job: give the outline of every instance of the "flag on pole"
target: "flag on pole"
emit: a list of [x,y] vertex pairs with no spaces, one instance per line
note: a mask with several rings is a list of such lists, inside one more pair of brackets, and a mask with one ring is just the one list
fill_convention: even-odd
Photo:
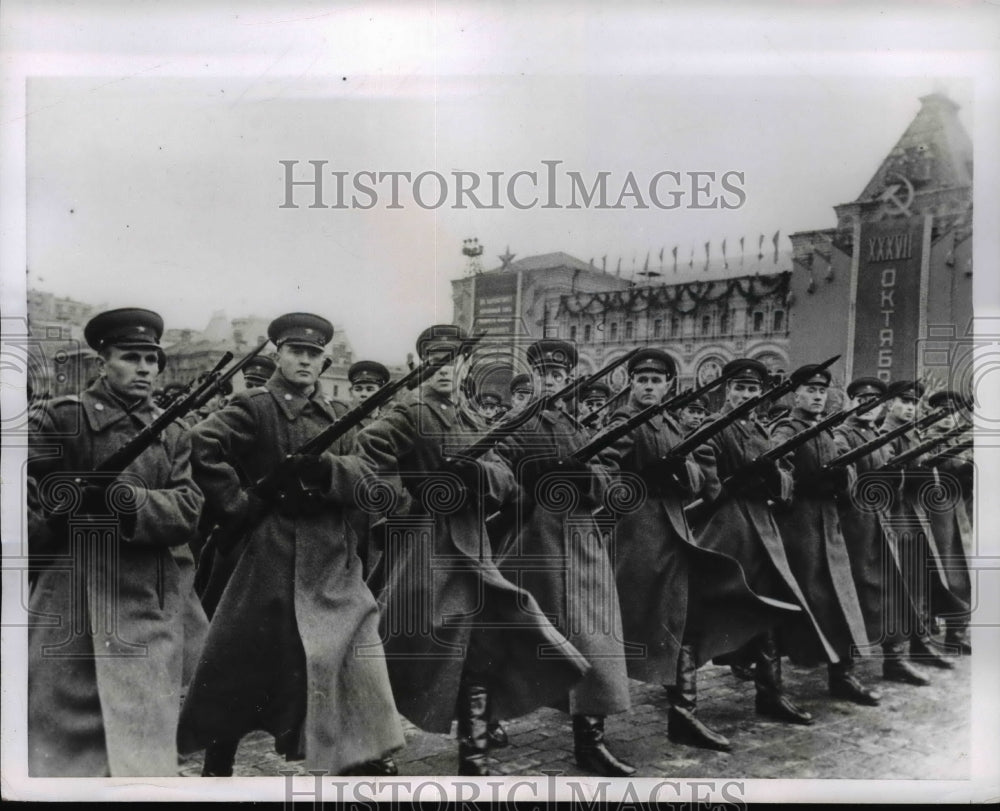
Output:
[[617,265],[617,266],[616,274],[619,278],[621,274],[621,257],[619,257]]
[[740,266],[742,267],[744,263],[744,240],[745,238],[741,236],[740,241],[740,249],[741,253],[740,260]]
[[774,263],[777,264],[778,262],[778,250],[779,240],[780,230],[776,231],[772,239],[774,247]]
[[676,275],[677,271],[677,258],[678,246],[675,245],[672,249],[673,265],[673,271]]
[[689,268],[693,268],[693,265],[694,249],[692,245],[691,252],[689,262]]
[[606,265],[607,255],[603,255],[605,256],[602,256],[602,271],[606,273]]
[[648,273],[649,265],[649,261],[650,255],[649,251],[647,251],[647,255],[645,261],[643,271],[644,273]]
[[759,235],[758,250],[758,262],[762,260],[764,256],[762,251],[762,247],[765,236],[762,234]]
[[721,245],[722,255],[724,263],[724,268],[728,270],[728,263],[726,255],[726,239],[724,238]]
[[704,271],[707,272],[709,266],[710,250],[710,243],[708,240],[705,244],[705,262]]

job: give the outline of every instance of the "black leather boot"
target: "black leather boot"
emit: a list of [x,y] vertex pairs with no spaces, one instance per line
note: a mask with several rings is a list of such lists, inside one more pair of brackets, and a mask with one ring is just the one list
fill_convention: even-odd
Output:
[[946,622],[945,640],[945,644],[948,649],[962,655],[969,656],[972,652],[971,643],[967,626],[962,626],[948,625]]
[[915,637],[910,640],[910,658],[924,665],[946,670],[950,670],[954,669],[955,665],[953,661],[943,656],[932,648],[932,643],[928,637]]
[[466,674],[462,675],[456,705],[459,766],[458,773],[462,776],[489,776],[488,759],[489,740],[487,730],[488,694],[486,687]]
[[916,686],[925,686],[930,684],[930,679],[922,672],[907,660],[905,640],[894,640],[883,644],[883,679]]
[[774,635],[770,633],[761,636],[758,643],[754,678],[756,690],[755,709],[758,714],[783,722],[810,726],[813,722],[811,714],[797,707],[783,692],[781,665],[781,661]]
[[210,744],[206,747],[204,764],[201,776],[206,777],[232,777],[235,758],[238,749],[239,741],[217,741]]
[[618,759],[609,751],[604,742],[605,719],[601,716],[572,715],[574,739],[574,748],[576,763],[583,770],[610,777],[630,777],[637,771],[634,767]]
[[509,746],[510,742],[506,729],[501,721],[496,720],[488,723],[487,727],[487,731],[489,739],[489,745],[493,748],[503,748]]
[[386,755],[380,758],[362,763],[351,767],[341,772],[341,776],[394,776],[398,775],[398,767],[394,759],[391,755]]
[[697,701],[696,667],[692,647],[682,644],[678,660],[676,686],[666,686],[667,695],[671,706],[668,713],[668,736],[671,741],[718,751],[730,751],[732,747],[728,739],[710,729],[695,717]]
[[875,691],[871,690],[860,683],[853,673],[854,664],[848,658],[836,664],[829,664],[828,668],[829,684],[829,691],[831,696],[848,700],[861,705],[872,706],[879,706],[881,696]]

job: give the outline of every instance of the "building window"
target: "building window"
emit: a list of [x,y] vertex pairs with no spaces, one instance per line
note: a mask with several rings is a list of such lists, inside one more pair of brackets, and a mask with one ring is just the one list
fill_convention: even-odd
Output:
[[584,327],[584,334],[583,332],[584,338],[583,337],[584,343],[589,343],[591,340],[592,329],[590,324],[586,324]]
[[710,334],[711,328],[711,316],[703,316],[701,322],[701,331],[702,335],[706,335]]
[[633,340],[634,325],[632,321],[627,321],[625,325],[625,340]]
[[671,337],[679,336],[680,332],[680,321],[679,317],[674,316],[676,317],[672,317],[670,331]]
[[725,310],[722,314],[720,318],[720,324],[719,328],[720,334],[724,335],[728,335],[730,331],[730,319],[729,312]]
[[609,340],[614,341],[618,340],[618,326],[616,322],[614,322],[610,325],[609,332]]
[[756,311],[753,315],[753,332],[761,332],[763,329],[764,319],[764,315],[761,311]]
[[657,339],[662,338],[663,328],[663,323],[662,319],[655,319],[653,329],[653,337]]
[[575,325],[570,327],[569,334],[569,338],[571,342],[575,342],[577,337],[577,328]]
[[337,384],[333,384],[333,396],[335,397],[339,396],[339,387]]
[[784,329],[784,312],[781,310],[776,310],[773,315],[773,328],[774,332],[782,332]]

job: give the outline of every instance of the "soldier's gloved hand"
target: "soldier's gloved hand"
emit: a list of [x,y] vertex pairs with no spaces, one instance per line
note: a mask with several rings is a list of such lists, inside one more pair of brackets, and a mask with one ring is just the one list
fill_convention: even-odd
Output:
[[299,482],[307,487],[324,488],[328,485],[330,472],[327,461],[320,455],[295,454],[288,457],[285,463],[290,474],[294,475]]
[[81,489],[81,502],[75,513],[81,516],[108,516],[113,514],[112,508],[107,503],[107,487],[91,484],[84,484]]
[[442,462],[441,469],[457,477],[470,495],[478,495],[482,488],[482,478],[479,464],[474,460],[458,457],[447,457]]
[[654,482],[661,482],[676,478],[682,482],[686,482],[688,475],[686,457],[678,456],[666,456],[655,461],[646,467],[645,472],[647,478]]
[[528,499],[534,500],[539,482],[547,475],[562,469],[561,460],[557,457],[540,457],[523,460],[518,469],[521,485]]

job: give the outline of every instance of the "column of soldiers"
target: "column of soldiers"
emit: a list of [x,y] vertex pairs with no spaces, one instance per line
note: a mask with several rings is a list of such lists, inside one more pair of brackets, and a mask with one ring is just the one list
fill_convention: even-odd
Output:
[[[446,735],[456,722],[459,775],[490,775],[490,749],[511,744],[501,723],[547,705],[567,714],[577,766],[584,772],[623,777],[636,773],[606,736],[605,718],[630,710],[629,678],[664,686],[669,740],[726,752],[733,744],[698,718],[697,671],[711,660],[754,682],[756,714],[793,725],[815,723],[785,692],[781,660],[827,667],[830,697],[871,707],[880,695],[857,677],[856,657],[880,654],[884,680],[916,686],[930,683],[920,665],[951,670],[954,656],[971,653],[968,631],[971,588],[965,561],[971,530],[972,463],[960,434],[962,397],[860,378],[847,385],[850,414],[831,432],[813,430],[825,416],[831,377],[825,365],[802,367],[787,382],[793,407],[768,423],[772,380],[760,362],[742,358],[725,365],[720,380],[690,395],[676,391],[677,370],[668,352],[651,346],[628,356],[626,385],[616,394],[599,374],[576,386],[577,349],[569,342],[543,338],[527,348],[528,372],[511,377],[509,405],[466,387],[474,344],[454,325],[431,326],[418,337],[414,389],[396,391],[383,364],[362,360],[349,368],[350,404],[325,398],[318,383],[334,326],[309,312],[282,315],[268,327],[275,356],[258,355],[242,367],[246,388],[189,420],[171,417],[183,390],[154,404],[155,381],[164,366],[162,318],[147,309],[102,312],[87,325],[85,338],[99,356],[99,377],[78,396],[48,399],[33,408],[27,485],[30,555],[28,738],[31,776],[175,776],[179,754],[205,751],[203,776],[230,776],[242,737],[258,729],[271,733],[277,753],[338,775],[393,775],[404,740],[400,714],[421,729]],[[915,430],[918,402],[932,409],[927,435]],[[108,461],[138,437],[142,448],[117,467]],[[723,408],[710,415],[706,390],[722,385]],[[931,638],[937,617],[945,618],[945,648]]]

